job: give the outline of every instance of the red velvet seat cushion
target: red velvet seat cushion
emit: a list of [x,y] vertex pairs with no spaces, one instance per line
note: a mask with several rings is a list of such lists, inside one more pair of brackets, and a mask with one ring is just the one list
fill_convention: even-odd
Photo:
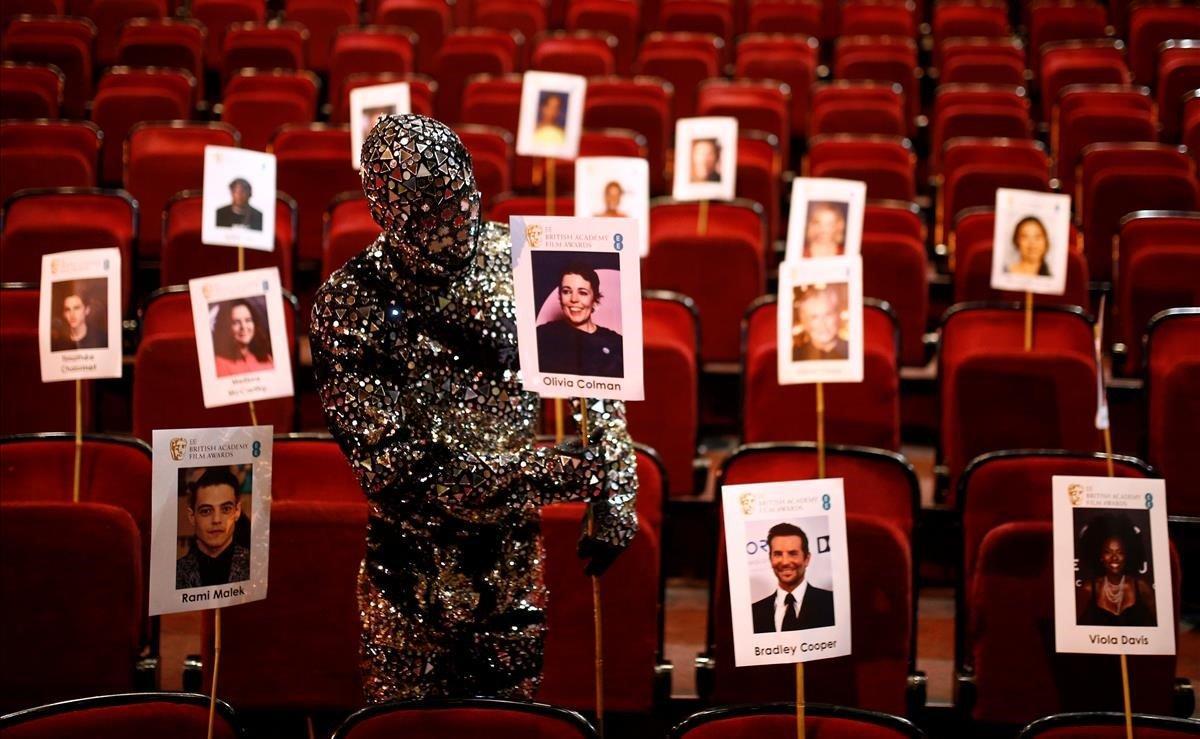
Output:
[[[126,705],[94,705],[45,716],[7,727],[4,733],[6,739],[126,739],[133,737],[187,737],[206,736],[208,724],[208,702],[184,702],[149,700],[143,701],[135,694]],[[218,709],[213,726],[213,739],[237,739],[240,735],[227,719],[224,711]]]

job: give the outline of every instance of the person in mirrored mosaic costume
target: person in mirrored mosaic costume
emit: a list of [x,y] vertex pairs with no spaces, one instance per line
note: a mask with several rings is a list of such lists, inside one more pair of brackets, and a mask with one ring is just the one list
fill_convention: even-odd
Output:
[[546,601],[538,509],[551,502],[586,500],[591,526],[585,524],[578,548],[588,574],[601,574],[631,541],[637,531],[635,457],[620,401],[589,401],[589,444],[534,445],[539,398],[521,389],[516,339],[515,302],[507,226],[479,222],[480,201],[468,152],[449,127],[420,115],[383,117],[362,145],[362,178],[371,211],[384,233],[329,278],[316,294],[310,334],[319,395],[329,427],[355,472],[370,504],[366,556],[359,574],[359,602],[363,623],[362,661],[368,701],[480,695],[529,700],[540,682]]

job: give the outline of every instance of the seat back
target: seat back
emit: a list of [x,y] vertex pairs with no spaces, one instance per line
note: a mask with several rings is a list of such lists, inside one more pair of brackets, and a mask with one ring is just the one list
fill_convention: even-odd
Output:
[[904,366],[922,366],[927,362],[924,336],[928,315],[929,294],[924,229],[917,206],[910,202],[882,200],[868,201],[865,211],[862,244],[864,297],[886,302],[895,313],[900,335],[900,364]]
[[247,149],[265,150],[278,129],[287,124],[306,124],[312,122],[316,116],[319,82],[315,74],[307,70],[299,71],[276,70],[266,71],[242,69],[228,80],[223,97],[222,119],[237,128],[243,135],[242,145]]
[[9,121],[0,131],[0,165],[5,175],[0,181],[0,199],[6,200],[14,193],[23,189],[67,187],[93,187],[97,185],[98,164],[102,138],[101,130],[92,123],[83,121]]
[[445,36],[454,25],[452,16],[453,6],[445,0],[374,0],[368,4],[372,24],[407,27],[417,34],[419,43],[415,49],[416,55],[415,60],[417,67],[423,71],[429,70]]
[[351,160],[350,132],[348,125],[307,124],[283,126],[274,136],[270,149],[277,156],[277,187],[295,199],[299,214],[297,236],[297,263],[303,267],[321,259],[322,232],[322,217],[329,204],[342,192],[362,192],[361,176],[353,167]]
[[321,274],[323,280],[350,259],[372,244],[382,231],[371,215],[366,198],[361,192],[347,192],[337,195],[327,209],[323,223]]
[[584,127],[593,129],[618,128],[633,130],[645,137],[650,171],[652,193],[664,192],[666,186],[665,171],[666,154],[671,136],[670,122],[674,89],[669,83],[653,77],[609,78],[590,79],[584,106]]
[[258,22],[244,22],[231,24],[227,30],[220,59],[219,71],[222,80],[228,80],[237,70],[245,68],[300,70],[305,68],[305,52],[309,39],[308,29],[292,21],[269,21],[264,23]]
[[521,36],[510,31],[479,28],[459,28],[446,37],[433,59],[431,74],[439,83],[436,105],[439,120],[452,124],[461,122],[461,103],[466,82],[472,75],[481,74],[504,75],[518,70],[519,52],[524,40]]
[[812,35],[786,34],[774,29],[767,33],[749,33],[741,35],[737,40],[735,73],[738,78],[765,80],[770,78],[788,84],[791,94],[790,120],[792,136],[802,136],[806,134],[811,104],[811,89],[816,80],[818,64],[818,40]]
[[330,57],[329,86],[330,100],[337,100],[341,98],[344,79],[353,73],[382,73],[404,74],[414,71],[414,58],[417,39],[409,29],[395,26],[372,26],[362,27],[348,27],[340,29],[334,39]]
[[[5,736],[15,739],[91,739],[98,737],[166,736],[194,736],[206,733],[209,725],[210,697],[196,694],[139,692],[91,697],[44,706],[0,718],[0,726]],[[213,739],[237,739],[245,734],[230,705],[219,699],[215,703],[215,715],[211,730]]]
[[[1070,739],[1081,736],[1087,736],[1099,739],[1119,739],[1126,733],[1126,721],[1123,713],[1113,712],[1079,712],[1047,716],[1032,722],[1023,728],[1018,739]],[[1183,739],[1197,734],[1194,720],[1144,714],[1134,714],[1131,719],[1137,735],[1149,739]]]
[[119,66],[108,69],[101,78],[95,98],[92,102],[91,120],[99,126],[104,134],[100,174],[101,182],[118,184],[122,181],[123,169],[124,142],[129,132],[137,123],[150,120],[188,120],[192,118],[195,103],[198,99],[197,78],[185,69],[139,68]]
[[1173,39],[1200,39],[1200,8],[1183,3],[1166,5],[1148,5],[1130,9],[1128,37],[1130,65],[1135,79],[1142,84],[1154,84],[1157,56],[1161,43]]
[[530,69],[586,76],[603,76],[616,74],[615,48],[617,43],[615,37],[608,33],[587,31],[554,31],[540,33],[535,40],[530,60]]
[[1150,460],[1159,468],[1167,482],[1171,513],[1177,515],[1200,516],[1200,477],[1188,442],[1192,435],[1188,429],[1200,407],[1195,389],[1200,376],[1200,312],[1195,307],[1164,311],[1153,318],[1147,328],[1147,360],[1144,375],[1148,394],[1147,413],[1149,436],[1148,450]]
[[[210,246],[202,243],[202,195],[200,191],[189,190],[177,194],[166,203],[162,216],[164,237],[161,251],[160,286],[185,284],[194,278],[238,271],[239,263],[238,249],[224,246]],[[282,288],[292,290],[292,281],[297,215],[295,202],[283,192],[278,192],[276,202],[274,250],[244,249],[241,259],[245,269],[275,267],[279,269]]]
[[790,122],[791,92],[788,84],[772,80],[739,80],[731,81],[717,78],[704,81],[699,87],[696,112],[700,116],[730,116],[738,119],[739,129],[758,130],[772,134],[779,139],[781,161],[790,162],[790,144],[792,127]]
[[[761,703],[745,706],[725,707],[706,710],[688,717],[671,730],[670,739],[754,739],[766,736],[781,736],[796,730],[796,706],[791,703]],[[924,739],[925,733],[906,719],[873,711],[865,711],[846,707],[810,703],[806,701],[804,707],[805,735],[825,739]]]
[[0,78],[0,120],[23,119],[58,119],[63,100],[65,76],[54,64],[6,62],[0,64],[3,74]]
[[450,701],[432,701],[384,704],[363,709],[347,718],[333,734],[333,739],[374,739],[391,736],[463,736],[484,735],[497,739],[518,739],[531,736],[547,739],[595,739],[597,734],[582,716],[575,712],[538,703],[473,698]]
[[670,82],[675,92],[673,100],[673,120],[696,115],[697,88],[704,80],[719,76],[725,40],[712,34],[681,32],[655,32],[648,35],[639,48],[635,69],[636,74],[654,76]]
[[815,85],[812,92],[812,109],[808,128],[810,135],[831,134],[860,134],[904,137],[908,135],[908,124],[906,118],[903,88],[897,84],[882,82],[837,80],[831,83]]
[[274,502],[287,501],[358,504],[364,500],[362,491],[354,474],[337,443],[328,434],[291,434],[275,436],[273,448],[274,463],[272,482]]
[[92,97],[94,75],[93,51],[98,30],[93,20],[86,18],[57,18],[17,17],[5,25],[3,44],[4,59],[16,62],[52,64],[62,72],[65,78],[63,93],[63,112],[69,117],[82,118],[85,114],[86,104]]

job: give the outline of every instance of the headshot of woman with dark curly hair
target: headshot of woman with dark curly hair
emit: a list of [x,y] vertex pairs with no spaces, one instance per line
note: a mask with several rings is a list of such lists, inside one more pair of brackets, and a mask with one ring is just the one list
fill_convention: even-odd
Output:
[[219,303],[216,317],[213,324],[213,347],[217,378],[250,372],[273,369],[274,365],[268,326],[265,313],[261,308],[262,299],[249,298],[226,301]]
[[1105,513],[1092,520],[1080,531],[1076,551],[1079,571],[1076,586],[1077,624],[1096,626],[1157,626],[1155,595],[1153,585],[1148,575],[1146,546],[1135,527],[1126,517],[1113,513]]

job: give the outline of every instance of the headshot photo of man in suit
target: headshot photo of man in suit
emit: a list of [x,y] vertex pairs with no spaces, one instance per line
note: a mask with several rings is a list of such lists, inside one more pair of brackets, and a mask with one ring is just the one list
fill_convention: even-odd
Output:
[[816,587],[806,580],[806,572],[811,560],[808,537],[802,529],[790,523],[778,523],[769,530],[767,540],[771,567],[777,579],[775,590],[768,596],[752,604],[753,629],[755,633],[793,631],[834,626],[834,608],[832,591]]
[[239,177],[230,183],[231,203],[218,209],[216,213],[216,226],[221,227],[242,227],[257,231],[261,231],[263,227],[263,213],[248,204],[253,191],[248,180]]

